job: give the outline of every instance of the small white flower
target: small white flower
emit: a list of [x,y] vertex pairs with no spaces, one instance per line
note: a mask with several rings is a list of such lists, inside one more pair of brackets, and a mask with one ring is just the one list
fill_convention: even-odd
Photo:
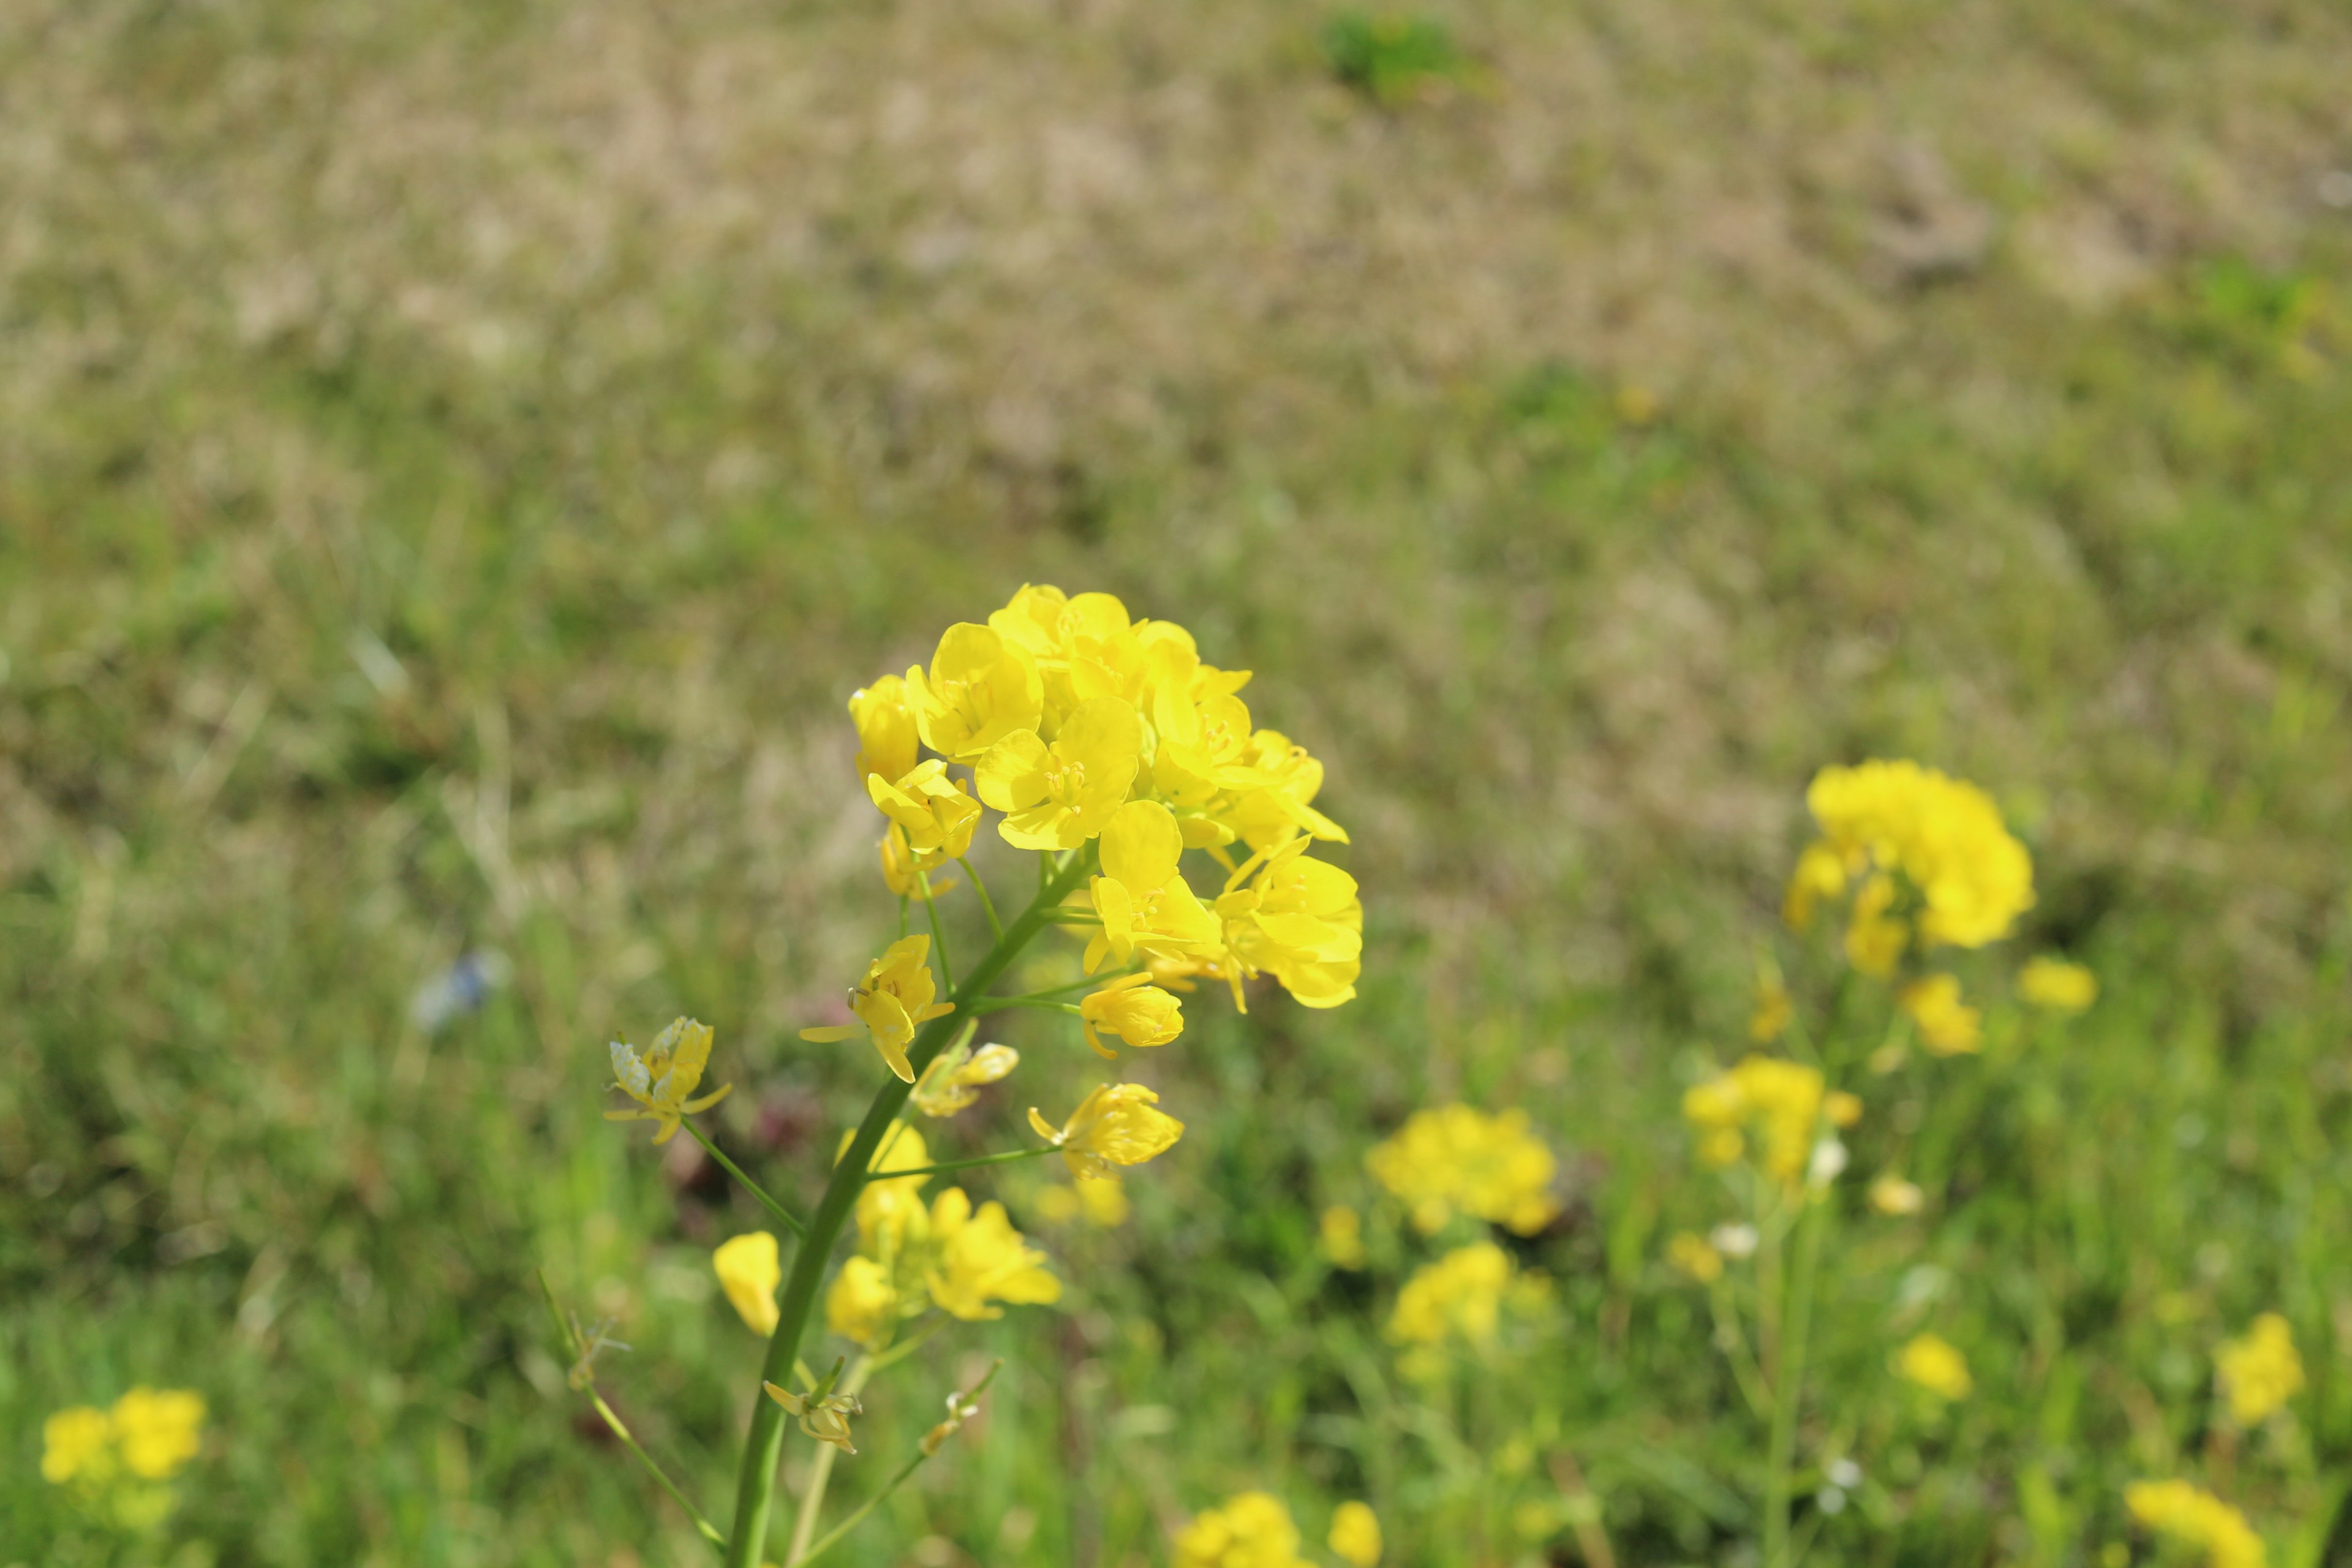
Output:
[[1817,1189],[1826,1188],[1846,1169],[1850,1156],[1844,1145],[1833,1137],[1825,1137],[1816,1143],[1812,1152],[1808,1173],[1809,1184]]
[[1743,1259],[1754,1256],[1760,1239],[1755,1226],[1742,1223],[1718,1226],[1709,1234],[1709,1241],[1718,1252],[1727,1258]]

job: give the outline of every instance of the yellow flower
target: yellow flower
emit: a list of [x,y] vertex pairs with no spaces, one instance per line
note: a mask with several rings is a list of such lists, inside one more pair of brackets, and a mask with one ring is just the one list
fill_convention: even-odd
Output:
[[1136,1165],[1149,1161],[1173,1145],[1183,1132],[1183,1124],[1156,1109],[1159,1096],[1142,1085],[1125,1083],[1098,1087],[1079,1106],[1062,1128],[1056,1131],[1034,1106],[1028,1113],[1033,1129],[1060,1150],[1072,1174],[1085,1180],[1110,1176],[1112,1165]]
[[1786,1030],[1793,1016],[1793,1005],[1790,994],[1777,973],[1766,971],[1757,976],[1748,1028],[1751,1040],[1758,1044],[1769,1044]]
[[[1263,789],[1266,775],[1253,763],[1253,727],[1247,706],[1229,690],[1198,688],[1193,678],[1203,669],[1194,655],[1179,678],[1161,677],[1148,710],[1157,742],[1150,773],[1153,789],[1160,797],[1190,808],[1208,807],[1223,793]],[[1154,661],[1161,665],[1180,665],[1181,658]]]
[[1375,1568],[1382,1552],[1382,1537],[1376,1514],[1362,1501],[1343,1501],[1335,1510],[1327,1543],[1332,1552],[1356,1568]]
[[1308,839],[1297,837],[1241,867],[1214,907],[1223,924],[1225,945],[1238,971],[1234,981],[1236,1002],[1240,1003],[1239,974],[1269,972],[1303,1005],[1317,1008],[1335,1007],[1353,998],[1360,964],[1362,913],[1355,879],[1336,867],[1303,855]]
[[1858,1097],[1847,1091],[1831,1091],[1823,1099],[1823,1115],[1834,1126],[1841,1129],[1850,1128],[1858,1123],[1864,1112],[1864,1103]]
[[112,1423],[106,1413],[90,1406],[73,1406],[50,1415],[43,1424],[44,1450],[40,1469],[45,1479],[56,1485],[76,1480],[102,1481],[112,1474],[116,1462]]
[[1122,1183],[1116,1175],[1097,1180],[1050,1184],[1038,1191],[1035,1205],[1040,1216],[1048,1224],[1064,1225],[1081,1219],[1098,1228],[1115,1228],[1127,1223],[1132,1211]]
[[[888,1172],[918,1170],[931,1163],[924,1138],[917,1130],[899,1122],[887,1131],[869,1168],[873,1174],[859,1193],[854,1212],[862,1239],[878,1257],[892,1258],[927,1232],[928,1219],[919,1193],[930,1179],[924,1176],[886,1177]],[[837,1162],[854,1139],[854,1132],[845,1132],[835,1157]]]
[[[957,884],[954,878],[929,879],[928,874],[946,858],[940,853],[918,854],[908,846],[904,829],[893,822],[879,843],[879,854],[884,880],[889,891],[899,897],[919,900],[942,897]],[[929,882],[927,896],[925,881]]]
[[1126,963],[1139,946],[1148,953],[1180,955],[1215,950],[1220,939],[1219,922],[1183,880],[1179,867],[1183,843],[1175,817],[1157,801],[1137,800],[1119,805],[1102,831],[1100,847],[1101,874],[1091,881],[1091,900],[1102,925],[1087,945],[1085,959],[1087,973],[1098,968],[1106,956]]
[[950,1187],[937,1196],[930,1217],[930,1240],[935,1252],[925,1280],[934,1304],[964,1321],[1000,1318],[1003,1312],[989,1303],[1000,1300],[1015,1304],[1047,1304],[1060,1299],[1061,1282],[1043,1268],[1045,1255],[1029,1247],[1011,1225],[1002,1204],[991,1201],[975,1213],[963,1189]]
[[[863,981],[851,993],[849,1005],[893,1074],[910,1084],[916,1079],[906,1053],[919,1025],[954,1011],[950,1004],[934,1002],[935,984],[927,963],[929,936],[917,935],[900,939],[872,962]],[[853,1037],[861,1026],[834,1026],[802,1029],[800,1038],[814,1042],[830,1042]]]
[[1140,1048],[1164,1045],[1180,1037],[1182,1027],[1181,1004],[1176,996],[1150,984],[1148,973],[1125,974],[1083,998],[1078,1006],[1085,1040],[1097,1054],[1109,1059],[1117,1054],[1102,1044],[1097,1027],[1114,1030],[1128,1046]]
[[1009,734],[1034,729],[1042,712],[1042,687],[1036,663],[1020,645],[1008,641],[988,626],[959,622],[942,634],[928,673],[919,667],[908,670],[905,679],[906,700],[913,714],[922,742],[951,762],[972,763]]
[[[1827,1105],[1823,1080],[1818,1070],[1797,1063],[1751,1055],[1726,1072],[1685,1091],[1682,1112],[1699,1135],[1699,1154],[1704,1163],[1718,1167],[1734,1163],[1746,1150],[1743,1129],[1756,1125],[1761,1136],[1761,1160],[1766,1171],[1793,1187],[1806,1172]],[[1858,1114],[1859,1103],[1849,1097],[1835,1109]]]
[[1933,974],[1906,985],[1899,994],[1900,1005],[1917,1026],[1923,1042],[1931,1052],[1944,1056],[1973,1053],[1981,1048],[1981,1016],[1978,1009],[1963,1004],[1958,981],[1949,974]]
[[898,1316],[898,1296],[891,1282],[890,1272],[880,1261],[863,1256],[853,1256],[843,1264],[827,1293],[825,1304],[828,1329],[871,1349],[879,1345]]
[[919,763],[892,784],[878,773],[868,775],[866,786],[874,804],[905,834],[908,846],[919,855],[941,855],[950,859],[963,858],[981,816],[981,805],[964,791],[961,781],[946,776],[946,763],[934,759]]
[[1258,730],[1251,736],[1242,760],[1264,781],[1258,786],[1219,797],[1205,809],[1206,819],[1223,831],[1219,837],[1240,837],[1254,852],[1270,849],[1299,832],[1319,840],[1349,842],[1345,829],[1311,805],[1325,779],[1323,765],[1304,749],[1276,730]]
[[2241,1511],[2189,1482],[2175,1479],[2159,1482],[2134,1482],[2126,1488],[2126,1507],[2137,1521],[2160,1533],[2204,1550],[2212,1568],[2264,1568],[2266,1547]]
[[[1808,923],[1814,902],[1841,894],[1848,878],[1872,868],[1881,875],[1899,874],[1919,901],[1916,930],[1923,949],[1947,943],[1973,949],[2000,938],[2033,900],[2030,856],[2006,828],[1991,798],[1979,787],[1907,761],[1871,761],[1853,767],[1825,767],[1808,788],[1807,804],[1821,828],[1826,857],[1808,851],[1792,883],[1786,910],[1794,925]],[[1885,915],[1895,891],[1890,888],[1865,926],[1857,900],[1857,934],[1850,931],[1849,945],[1875,960],[1896,922]],[[1870,894],[1874,878],[1864,880],[1864,892]]]
[[1707,1239],[1694,1233],[1681,1232],[1669,1240],[1667,1251],[1669,1260],[1676,1269],[1699,1283],[1711,1283],[1722,1278],[1725,1266],[1723,1256]]
[[854,1395],[841,1394],[818,1395],[795,1394],[774,1384],[763,1381],[763,1390],[791,1415],[797,1417],[801,1432],[817,1441],[830,1445],[853,1457],[857,1453],[852,1439],[848,1417],[862,1415],[862,1405]]
[[1963,1354],[1956,1348],[1932,1332],[1922,1332],[1906,1342],[1898,1352],[1895,1368],[1903,1378],[1948,1402],[1964,1398],[1972,1391],[1972,1381]]
[[1417,1228],[1427,1234],[1441,1228],[1458,1211],[1529,1236],[1542,1230],[1559,1211],[1549,1190],[1558,1165],[1552,1152],[1531,1131],[1528,1114],[1516,1109],[1491,1117],[1469,1106],[1456,1104],[1418,1111],[1390,1139],[1375,1146],[1367,1155],[1367,1166],[1378,1183],[1409,1206]]
[[1897,897],[1897,888],[1891,876],[1874,875],[1865,879],[1855,899],[1844,944],[1849,962],[1859,971],[1878,979],[1891,975],[1911,934],[1907,923],[1888,914]]
[[1810,929],[1819,904],[1843,897],[1850,879],[1844,857],[1826,844],[1816,842],[1801,852],[1784,898],[1783,913],[1787,925],[1801,932]]
[[1321,1213],[1318,1228],[1321,1251],[1334,1267],[1347,1271],[1360,1271],[1366,1267],[1367,1258],[1362,1240],[1360,1217],[1353,1207],[1341,1205],[1328,1207]]
[[855,764],[859,779],[877,774],[887,780],[899,779],[915,766],[919,751],[916,719],[908,704],[906,683],[897,675],[886,675],[853,693],[847,705],[861,742]]
[[713,1251],[712,1263],[726,1297],[750,1329],[763,1336],[772,1334],[780,1316],[775,1293],[782,1279],[778,1242],[772,1234],[761,1231],[734,1237]]
[[1905,1216],[1919,1213],[1924,1205],[1924,1192],[1916,1184],[1890,1172],[1875,1179],[1867,1190],[1870,1205],[1879,1213],[1890,1216]]
[[117,1400],[111,1414],[112,1429],[127,1469],[134,1476],[146,1480],[167,1480],[199,1453],[205,1405],[201,1396],[191,1391],[134,1387]]
[[693,1019],[681,1017],[664,1029],[642,1059],[632,1046],[618,1040],[608,1047],[616,1086],[643,1109],[605,1112],[607,1121],[653,1120],[660,1127],[654,1142],[663,1144],[675,1136],[683,1117],[705,1110],[732,1091],[730,1083],[698,1100],[688,1099],[701,1080],[712,1047],[713,1029]]
[[1187,1524],[1175,1540],[1174,1568],[1306,1568],[1299,1555],[1301,1538],[1286,1507],[1270,1494],[1254,1490],[1233,1497],[1218,1508],[1205,1510]]
[[1492,1343],[1498,1331],[1505,1297],[1516,1272],[1509,1257],[1492,1242],[1481,1242],[1454,1250],[1419,1269],[1402,1288],[1386,1332],[1392,1341],[1410,1345],[1436,1347],[1454,1338],[1480,1347]]
[[961,1042],[936,1058],[908,1098],[920,1112],[936,1120],[954,1115],[976,1101],[977,1089],[1003,1079],[1019,1065],[1019,1054],[1012,1047],[999,1044],[983,1045],[976,1053]]
[[2099,990],[2097,977],[2085,966],[2046,956],[2037,956],[2023,965],[2017,981],[2018,995],[2028,1004],[2053,1011],[2075,1014],[2084,1011],[2095,1001]]
[[1051,745],[1025,728],[995,743],[978,762],[975,771],[981,798],[990,806],[1007,815],[998,826],[1002,837],[1018,848],[1070,850],[1100,834],[1127,795],[1139,765],[1142,731],[1135,709],[1124,702],[1106,698],[1082,703],[1067,717]]
[[2272,1311],[2257,1316],[2244,1338],[2225,1342],[2216,1356],[2220,1382],[2229,1402],[2231,1419],[2240,1427],[2252,1427],[2268,1417],[2305,1386],[2304,1368],[2285,1317]]

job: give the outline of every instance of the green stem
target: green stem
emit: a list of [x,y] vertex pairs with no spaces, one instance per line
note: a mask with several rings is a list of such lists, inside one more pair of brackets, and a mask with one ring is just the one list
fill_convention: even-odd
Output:
[[764,1208],[796,1237],[805,1237],[805,1225],[769,1194],[716,1146],[689,1119],[683,1119],[683,1124],[708,1153],[751,1193]]
[[1789,1516],[1797,1420],[1801,1403],[1811,1311],[1828,1195],[1824,1194],[1806,1205],[1796,1224],[1797,1237],[1780,1368],[1773,1385],[1773,1417],[1769,1446],[1765,1521],[1765,1568],[1792,1568]]
[[[832,1256],[883,1138],[904,1106],[911,1086],[892,1076],[879,1087],[848,1149],[836,1163],[787,1279],[761,1377],[780,1384],[793,1363]],[[915,1074],[919,1077],[963,1024],[961,1011],[998,979],[1016,954],[1048,923],[1048,912],[1085,879],[1089,857],[1078,853],[1045,878],[1037,897],[964,978],[950,998],[957,1009],[923,1026],[908,1055]],[[729,1568],[758,1568],[765,1541],[786,1420],[782,1407],[763,1395],[756,1399],[740,1468],[735,1521],[726,1560]]]
[[955,990],[954,978],[942,928],[936,909],[936,904],[927,875],[919,875],[919,884],[922,890],[922,898],[932,936],[932,947],[937,960],[941,984],[952,994]]
[[[919,1447],[917,1452],[882,1488],[833,1530],[809,1548],[805,1554],[796,1555],[790,1560],[795,1568],[809,1563],[843,1539],[896,1491],[931,1455]],[[1003,1363],[1000,1360],[969,1394],[958,1394],[959,1402],[978,1399]]]
[[1003,932],[995,907],[985,885],[976,869],[968,859],[960,858],[957,862],[971,879],[972,886],[982,903],[992,937],[1001,941]]
[[974,1016],[1013,1008],[1023,1007],[1079,1015],[1082,1009],[1076,1004],[1053,1000],[1044,995],[1024,995],[1024,996],[982,998],[972,1004],[969,1011]]
[[1028,993],[1012,998],[982,998],[975,1007],[975,1012],[985,1012],[995,1005],[1008,1005],[1052,998],[1076,991],[1101,987],[1135,971],[1126,968],[1116,968],[1093,974],[1080,980]]
[[1053,1145],[1018,1150],[938,1163],[909,1170],[893,1170],[871,1173],[871,1179],[895,1181],[910,1177],[924,1177],[979,1167],[1010,1163],[1058,1152]]

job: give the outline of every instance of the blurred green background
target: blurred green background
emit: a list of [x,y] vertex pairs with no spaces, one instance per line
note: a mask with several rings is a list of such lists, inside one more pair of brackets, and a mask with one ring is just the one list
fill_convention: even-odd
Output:
[[[1114,1232],[1045,1226],[1031,1174],[974,1179],[1053,1249],[1070,1292],[918,1359],[869,1420],[877,1453],[898,1452],[978,1357],[1007,1356],[988,1418],[838,1555],[844,1564],[1158,1564],[1172,1523],[1244,1485],[1280,1491],[1318,1540],[1331,1500],[1370,1496],[1402,1565],[1583,1563],[1553,1456],[1575,1456],[1622,1563],[1751,1563],[1758,1439],[1661,1245],[1725,1216],[1675,1116],[1682,1085],[1743,1047],[1748,985],[1822,763],[1908,754],[1985,784],[2034,851],[2041,900],[2003,961],[2057,948],[2096,968],[2106,994],[2070,1026],[2029,1029],[1997,1002],[1992,1051],[1873,1088],[1858,1167],[1882,1128],[1925,1129],[1942,1163],[1918,1220],[1863,1226],[1832,1273],[1806,1454],[1852,1451],[1869,1479],[1812,1540],[1821,1563],[2128,1563],[2120,1484],[2174,1472],[2226,1481],[2289,1563],[2352,1562],[2333,1514],[2352,1466],[2352,727],[2351,14],[2322,0],[2091,5],[1462,0],[1397,18],[1223,0],[881,0],[876,5],[21,0],[0,16],[0,1563],[669,1564],[702,1560],[692,1533],[565,1392],[531,1270],[636,1347],[606,1372],[613,1399],[722,1518],[758,1346],[712,1292],[707,1249],[758,1215],[696,1164],[602,1121],[605,1039],[690,1012],[718,1026],[723,1139],[800,1198],[872,1083],[870,1058],[796,1041],[890,929],[843,700],[1029,580],[1112,591],[1256,677],[1253,712],[1324,757],[1369,918],[1363,994],[1339,1013],[1212,1007],[1148,1067],[1192,1129]],[[1556,1282],[1559,1324],[1451,1403],[1401,1385],[1379,1328],[1415,1244],[1374,1223],[1375,1269],[1335,1277],[1315,1255],[1317,1210],[1370,1197],[1361,1154],[1416,1106],[1523,1105],[1563,1158],[1564,1219],[1522,1251]],[[214,1419],[165,1541],[110,1544],[37,1477],[41,1417],[140,1383],[201,1389]],[[2268,1309],[2290,1317],[2311,1377],[2294,1416],[2211,1473],[2210,1350]],[[947,1141],[979,1150],[1094,1067],[1066,1034],[1022,1023],[1029,1063]],[[1885,1371],[1889,1347],[1927,1320],[1969,1354],[1977,1397],[1932,1418]],[[411,1016],[417,990],[474,951],[509,959],[513,983],[435,1033]]]

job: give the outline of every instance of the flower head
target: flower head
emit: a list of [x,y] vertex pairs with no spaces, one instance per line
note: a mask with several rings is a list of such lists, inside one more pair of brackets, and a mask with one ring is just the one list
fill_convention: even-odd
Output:
[[1240,1494],[1192,1519],[1175,1540],[1174,1568],[1307,1568],[1299,1554],[1301,1538],[1286,1507],[1269,1493],[1255,1491]]
[[1160,1046],[1177,1038],[1182,1030],[1181,1005],[1175,995],[1150,984],[1148,973],[1125,974],[1085,997],[1078,1005],[1083,1032],[1087,1044],[1104,1058],[1115,1058],[1116,1052],[1103,1045],[1097,1030],[1109,1029],[1129,1046],[1139,1048]]
[[90,1406],[73,1406],[48,1415],[43,1426],[44,1449],[40,1470],[45,1479],[56,1485],[79,1479],[102,1480],[112,1474],[116,1466],[112,1424],[107,1413]]
[[1667,1258],[1678,1271],[1699,1283],[1711,1283],[1722,1278],[1725,1266],[1722,1253],[1705,1237],[1688,1231],[1675,1234],[1668,1242]]
[[1107,956],[1124,964],[1139,947],[1147,952],[1176,956],[1213,951],[1220,942],[1220,923],[1184,881],[1178,867],[1184,846],[1176,818],[1163,804],[1150,800],[1131,800],[1118,806],[1101,833],[1100,858],[1103,874],[1093,879],[1089,894],[1101,926],[1086,949],[1086,967],[1091,974]]
[[1270,973],[1303,1005],[1318,1008],[1335,1007],[1353,998],[1360,966],[1362,912],[1355,879],[1336,867],[1304,855],[1308,839],[1294,837],[1238,869],[1214,908],[1223,924],[1224,945],[1237,969],[1234,988],[1239,1000],[1238,973]]
[[1748,1027],[1750,1039],[1759,1045],[1769,1044],[1786,1030],[1793,1016],[1793,1002],[1779,974],[1769,970],[1757,975]]
[[[155,1390],[140,1385],[124,1393],[108,1412],[87,1406],[70,1407],[52,1415],[44,1422],[41,1474],[52,1483],[103,1488],[123,1478],[138,1483],[168,1481],[199,1453],[206,1407],[201,1395],[187,1390]],[[117,1503],[131,1510],[168,1505],[168,1499],[137,1494],[117,1498]]]
[[2044,955],[2032,958],[2022,966],[2017,980],[2018,995],[2031,1005],[2055,1012],[2076,1014],[2086,1010],[2096,999],[2099,986],[2095,974],[2084,966]]
[[2266,1559],[2265,1544],[2241,1511],[2189,1482],[2176,1479],[2158,1482],[2135,1482],[2125,1489],[2126,1509],[2137,1521],[2158,1532],[2205,1551],[2212,1568],[2263,1568]]
[[857,1453],[852,1439],[849,1418],[863,1414],[861,1404],[855,1395],[834,1394],[796,1394],[764,1380],[763,1390],[790,1415],[797,1418],[801,1432],[819,1442],[828,1444],[853,1457]]
[[690,1099],[707,1068],[714,1036],[712,1027],[681,1016],[662,1031],[643,1058],[625,1041],[612,1041],[609,1049],[616,1086],[642,1108],[604,1113],[609,1121],[653,1120],[660,1127],[654,1142],[663,1144],[674,1137],[684,1117],[710,1108],[732,1090],[730,1083],[698,1100]]
[[749,1328],[763,1336],[773,1333],[780,1316],[775,1293],[782,1279],[778,1242],[773,1234],[761,1231],[734,1237],[713,1251],[712,1265],[727,1298]]
[[1391,1138],[1375,1146],[1366,1156],[1367,1167],[1381,1184],[1409,1206],[1417,1228],[1426,1234],[1438,1230],[1458,1211],[1530,1237],[1549,1224],[1559,1208],[1549,1190],[1558,1164],[1550,1150],[1531,1131],[1528,1115],[1517,1109],[1490,1116],[1470,1106],[1458,1104],[1416,1111]]
[[940,1194],[930,1215],[930,1244],[934,1249],[926,1281],[933,1303],[964,1321],[994,1319],[1003,1313],[991,1303],[1048,1304],[1060,1299],[1061,1282],[1044,1268],[1045,1255],[1030,1247],[1012,1226],[1001,1203],[989,1202],[975,1211],[962,1189],[950,1187]]
[[1419,1269],[1401,1289],[1387,1330],[1389,1339],[1402,1344],[1433,1350],[1457,1340],[1477,1348],[1492,1344],[1499,1330],[1504,1306],[1517,1272],[1507,1254],[1489,1241],[1455,1249]]
[[875,805],[904,833],[908,846],[916,855],[960,858],[965,855],[981,815],[981,805],[966,793],[961,781],[947,776],[946,763],[936,758],[918,764],[891,783],[877,773],[866,777],[866,789]]
[[1921,1332],[1902,1346],[1896,1356],[1896,1372],[1907,1381],[1946,1401],[1964,1399],[1972,1390],[1972,1380],[1964,1356],[1956,1347],[1932,1332]]
[[1727,1071],[1685,1091],[1682,1112],[1699,1136],[1698,1151],[1702,1163],[1717,1168],[1734,1163],[1747,1150],[1749,1131],[1759,1135],[1760,1160],[1766,1170],[1790,1186],[1800,1184],[1811,1161],[1820,1122],[1860,1110],[1850,1096],[1832,1108],[1820,1071],[1801,1064],[1751,1054]]
[[906,684],[899,676],[887,675],[852,694],[847,706],[861,743],[855,768],[860,780],[874,774],[891,781],[901,777],[915,766],[919,751],[919,735],[913,713],[908,704]]
[[[900,939],[872,962],[863,981],[851,991],[849,1005],[893,1074],[910,1084],[916,1079],[906,1051],[920,1024],[954,1011],[950,1004],[934,1002],[935,983],[927,963],[929,936],[917,935]],[[847,1039],[859,1032],[859,1026],[832,1026],[801,1030],[801,1038],[816,1043]]]
[[1382,1537],[1376,1514],[1365,1502],[1352,1500],[1341,1502],[1335,1510],[1327,1542],[1330,1550],[1355,1568],[1375,1568],[1382,1552]]
[[1019,1066],[1019,1053],[1012,1047],[1000,1044],[984,1045],[976,1053],[961,1042],[934,1059],[910,1095],[910,1102],[925,1115],[938,1120],[955,1115],[976,1101],[978,1089],[1003,1079]]
[[1981,1016],[1978,1009],[1963,1004],[1958,981],[1950,974],[1930,975],[1905,986],[1899,994],[1899,1004],[1913,1021],[1928,1050],[1939,1056],[1972,1054],[1981,1048]]
[[974,763],[1005,736],[1036,727],[1042,710],[1042,686],[1035,662],[1025,649],[986,626],[959,622],[942,635],[929,669],[910,668],[905,679],[906,698],[922,742],[951,762]]
[[892,1283],[890,1270],[876,1259],[860,1254],[845,1260],[827,1292],[825,1302],[827,1326],[832,1331],[871,1348],[880,1345],[898,1318],[899,1298]]
[[1111,1165],[1135,1165],[1150,1161],[1173,1145],[1181,1136],[1184,1124],[1157,1110],[1157,1092],[1139,1084],[1122,1083],[1099,1087],[1086,1099],[1058,1131],[1034,1106],[1028,1114],[1033,1129],[1060,1150],[1072,1173],[1084,1180],[1109,1176]]
[[1016,848],[1071,849],[1101,834],[1128,795],[1139,765],[1143,736],[1140,720],[1130,704],[1108,697],[1082,703],[1071,712],[1050,744],[1031,729],[1022,729],[997,742],[975,764],[980,796],[990,807],[1007,814],[998,826],[1001,836]]
[[2218,1379],[2228,1399],[2232,1422],[2242,1428],[2252,1428],[2285,1405],[2305,1384],[2304,1367],[2285,1317],[2270,1311],[2257,1317],[2243,1338],[2225,1342],[2216,1355]]

